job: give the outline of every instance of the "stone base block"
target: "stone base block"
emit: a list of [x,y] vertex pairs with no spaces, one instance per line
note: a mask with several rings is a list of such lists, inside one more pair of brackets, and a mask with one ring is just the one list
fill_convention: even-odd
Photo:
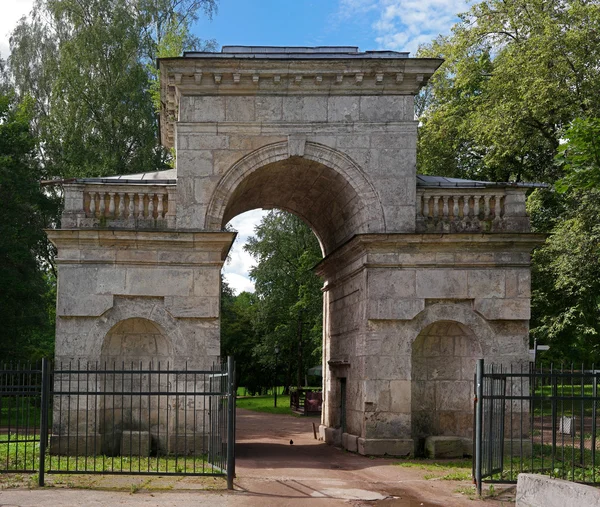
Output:
[[187,455],[193,455],[198,456],[208,451],[208,439],[206,435],[202,434],[190,435],[172,435],[169,437],[168,450],[170,454]]
[[151,439],[149,431],[125,431],[122,433],[121,446],[121,456],[142,456],[146,457],[150,455],[151,445]]
[[414,443],[413,439],[370,439],[358,438],[358,452],[363,455],[384,456],[382,455],[409,457],[413,455],[414,447]]
[[341,429],[332,428],[328,427],[325,427],[324,432],[324,439],[327,444],[339,447],[342,445],[342,433]]
[[516,507],[579,507],[596,506],[600,505],[600,490],[588,485],[577,484],[569,481],[551,478],[546,476],[533,474],[518,474],[516,497]]
[[50,438],[49,450],[50,454],[70,456],[100,455],[102,446],[102,438],[100,434],[95,433],[86,435],[51,435]]
[[343,448],[351,452],[358,452],[358,436],[353,435],[346,433],[342,433],[342,448]]
[[462,439],[458,437],[446,436],[430,436],[425,439],[425,454],[427,458],[434,459],[439,459],[462,458],[464,454],[464,447]]

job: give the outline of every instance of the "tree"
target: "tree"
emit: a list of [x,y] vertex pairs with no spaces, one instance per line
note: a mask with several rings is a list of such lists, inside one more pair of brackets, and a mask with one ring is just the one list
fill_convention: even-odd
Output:
[[600,58],[600,3],[583,0],[487,0],[474,5],[469,12],[460,16],[460,20],[449,37],[440,37],[427,46],[420,48],[418,56],[433,56],[445,58],[445,62],[418,101],[418,110],[421,126],[419,133],[419,168],[420,172],[497,181],[553,181],[561,175],[554,162],[564,129],[575,117],[600,113],[600,69],[596,63]]
[[221,284],[221,357],[232,355],[236,358],[236,385],[243,386],[252,394],[256,394],[261,388],[270,387],[264,382],[269,379],[264,374],[262,366],[254,357],[254,351],[259,344],[260,340],[254,328],[254,324],[256,309],[256,297],[253,293],[243,292],[236,296],[233,291],[223,279]]
[[54,286],[54,277],[49,265],[43,265],[49,246],[44,230],[56,214],[57,204],[50,195],[42,191],[39,184],[40,168],[35,157],[37,139],[32,134],[29,126],[33,113],[33,105],[30,98],[18,103],[12,91],[0,91],[0,203],[0,304],[0,315],[2,322],[0,333],[0,356],[4,359],[36,359],[52,351],[54,331],[53,311],[55,299],[51,297]]
[[275,364],[275,344],[280,348],[280,363],[285,369],[286,385],[290,385],[294,379],[297,386],[301,386],[307,369],[321,362],[322,334],[322,309],[321,282],[311,269],[323,258],[317,239],[308,226],[296,216],[282,211],[271,211],[256,228],[254,235],[244,248],[255,257],[258,263],[249,274],[255,280],[256,296],[256,314],[254,318],[254,328],[261,341],[254,350],[254,359],[267,368]]
[[85,0],[37,0],[30,22],[23,18],[11,36],[10,70],[19,95],[30,94],[36,101],[36,117],[34,123],[41,141],[40,157],[48,174],[64,177],[100,176],[141,172],[168,167],[170,154],[159,145],[157,115],[152,100],[152,84],[158,77],[153,67],[157,56],[173,51],[178,55],[193,44],[202,44],[189,30],[201,9],[211,16],[216,8],[216,0]]

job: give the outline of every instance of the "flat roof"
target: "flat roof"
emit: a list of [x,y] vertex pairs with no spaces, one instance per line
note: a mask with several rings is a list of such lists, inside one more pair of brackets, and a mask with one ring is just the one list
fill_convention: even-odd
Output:
[[303,46],[255,46],[229,45],[223,47],[220,52],[184,51],[184,58],[210,58],[275,59],[300,59],[304,60],[317,59],[404,59],[409,57],[409,52],[385,51],[367,51],[361,52],[357,46],[317,46],[313,47]]

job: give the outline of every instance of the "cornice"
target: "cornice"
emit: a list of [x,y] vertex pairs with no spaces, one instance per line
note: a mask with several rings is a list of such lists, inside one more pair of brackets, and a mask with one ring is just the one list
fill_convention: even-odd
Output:
[[344,59],[273,60],[256,58],[248,59],[222,58],[186,58],[159,59],[161,91],[161,138],[164,145],[171,145],[173,138],[174,124],[177,120],[180,98],[187,95],[302,95],[415,95],[427,82],[442,62],[438,59]]

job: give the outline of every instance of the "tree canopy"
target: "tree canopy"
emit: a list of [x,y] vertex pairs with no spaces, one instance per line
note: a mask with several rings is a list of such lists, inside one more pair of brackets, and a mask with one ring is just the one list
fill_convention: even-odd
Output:
[[191,25],[202,11],[211,16],[216,9],[216,0],[136,0],[37,0],[31,19],[22,18],[10,38],[11,52],[8,68],[20,96],[31,95],[35,102],[35,126],[41,141],[40,157],[48,174],[63,177],[101,176],[141,172],[168,167],[170,155],[159,143],[156,106],[152,97],[158,75],[155,65],[156,56],[179,56],[183,50],[210,47],[214,42],[204,43],[190,33]]
[[0,356],[4,359],[35,358],[47,355],[52,351],[54,330],[53,312],[54,304],[54,279],[52,271],[46,266],[40,270],[40,265],[48,256],[48,243],[43,229],[50,224],[56,214],[57,202],[47,193],[43,192],[39,185],[40,167],[35,156],[37,140],[30,131],[30,123],[33,113],[33,106],[31,98],[18,103],[13,92],[5,86],[0,93],[0,204],[0,296],[0,305],[2,320],[0,332]]

